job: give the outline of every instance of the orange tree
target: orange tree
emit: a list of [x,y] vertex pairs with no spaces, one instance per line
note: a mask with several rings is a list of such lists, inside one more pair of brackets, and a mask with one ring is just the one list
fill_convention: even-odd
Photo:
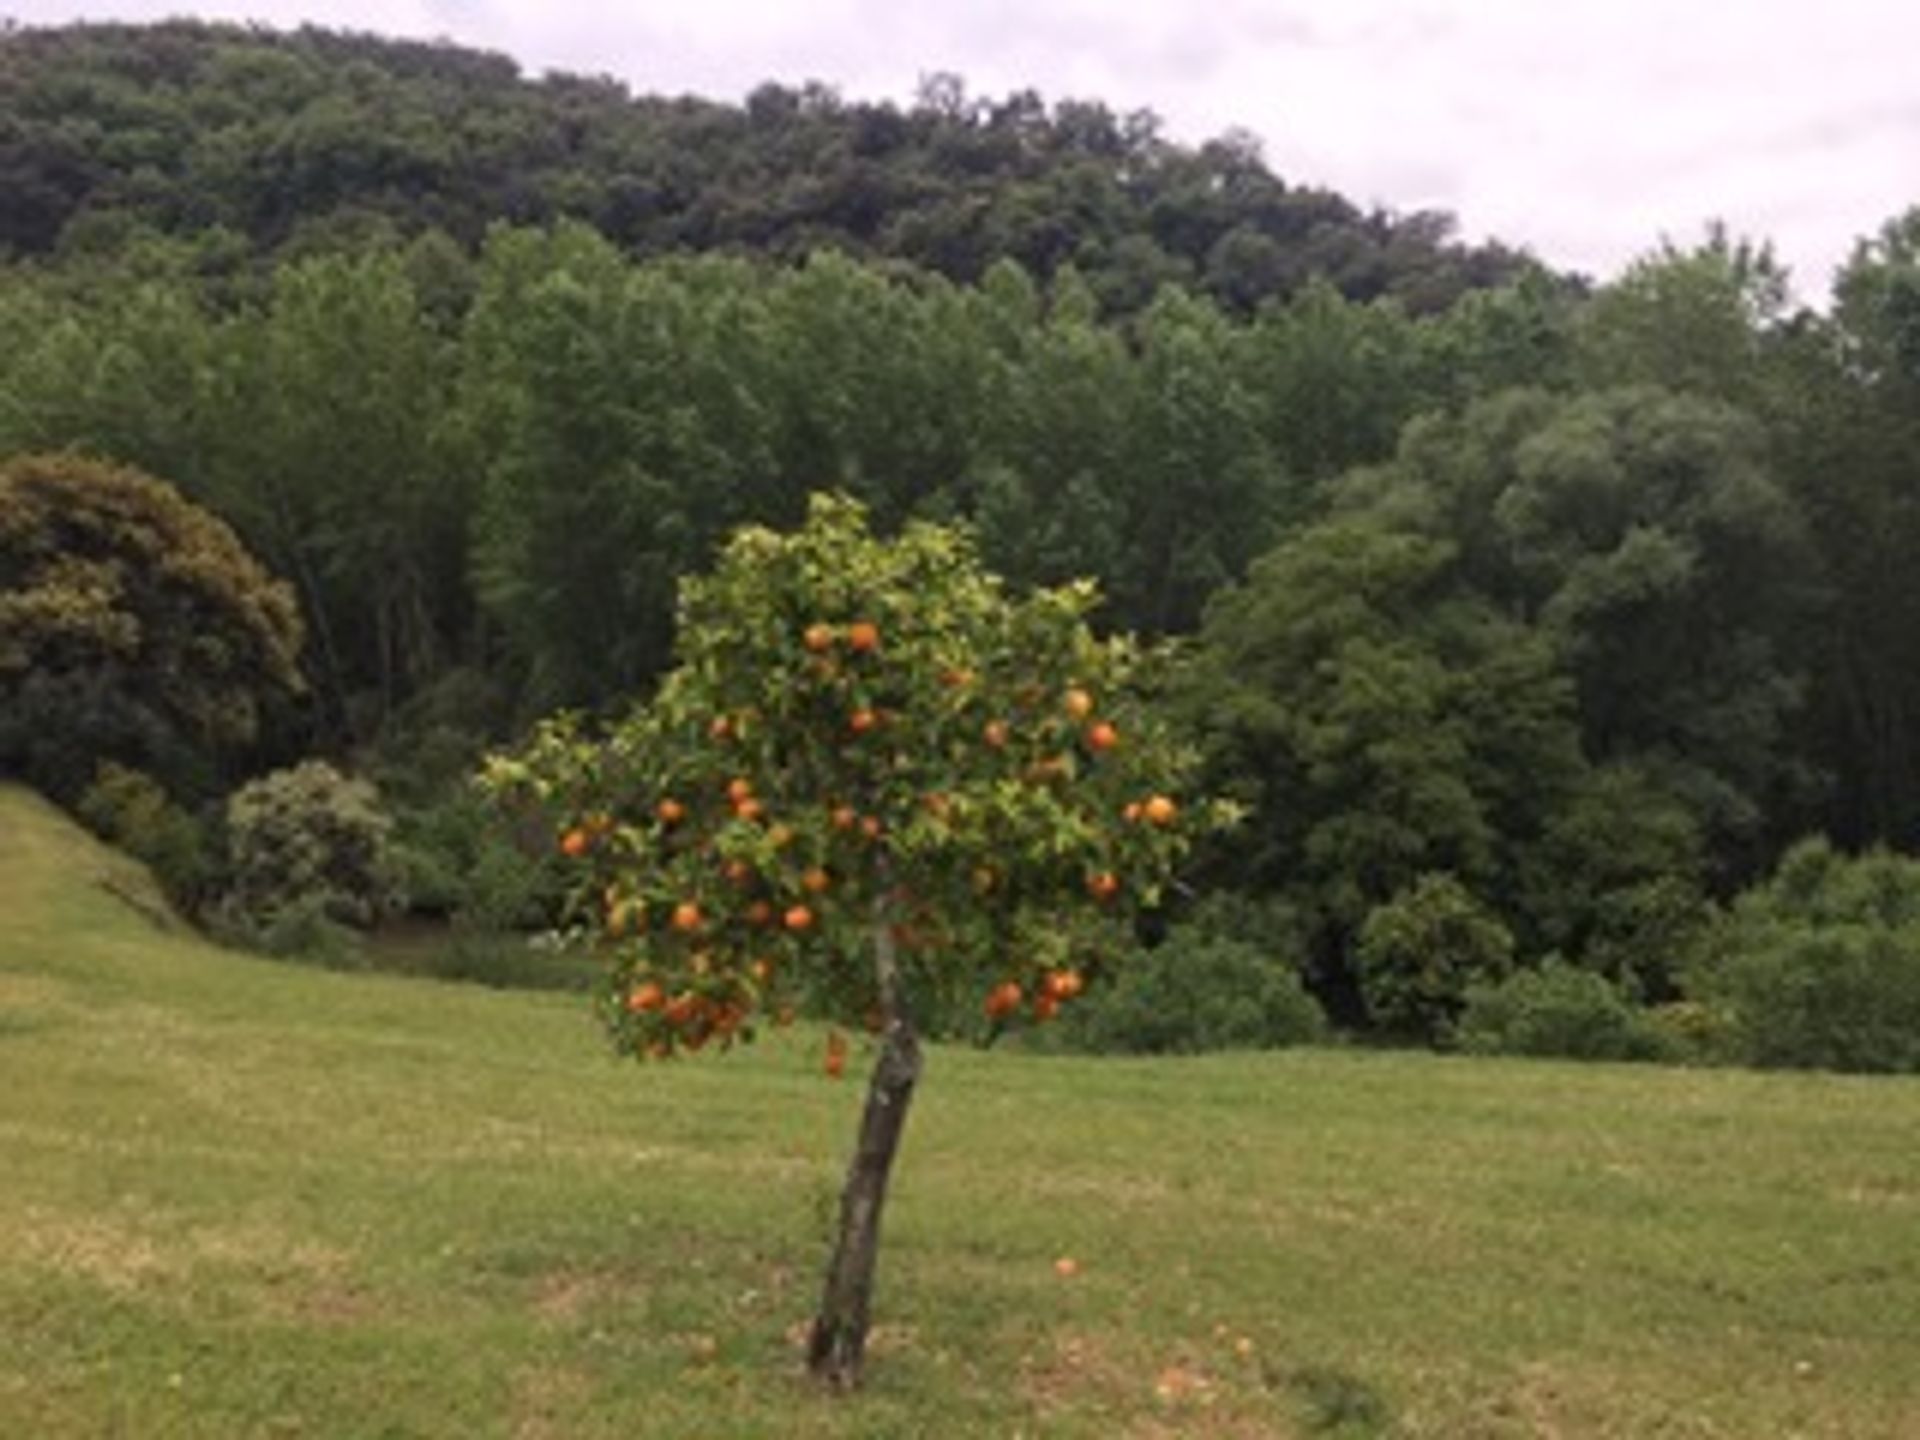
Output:
[[[1050,1019],[1124,942],[1128,913],[1154,903],[1199,824],[1229,817],[1180,793],[1193,761],[1154,721],[1140,693],[1153,656],[1124,638],[1097,639],[1085,623],[1094,589],[1076,584],[1015,597],[982,568],[963,533],[922,523],[889,540],[871,534],[862,508],[846,498],[815,497],[805,528],[786,536],[755,527],[736,534],[710,576],[682,582],[676,664],[650,702],[599,734],[566,716],[544,723],[521,753],[491,760],[485,781],[497,794],[539,807],[576,879],[568,932],[607,959],[601,1010],[619,1049],[646,1059],[729,1047],[805,1008],[880,1037],[809,1356],[814,1373],[841,1387],[860,1379],[879,1226],[891,1166],[922,1063],[919,1036],[930,1018],[970,1015],[983,1033]],[[848,1046],[838,1028],[827,1036],[826,1071],[840,1074]]]

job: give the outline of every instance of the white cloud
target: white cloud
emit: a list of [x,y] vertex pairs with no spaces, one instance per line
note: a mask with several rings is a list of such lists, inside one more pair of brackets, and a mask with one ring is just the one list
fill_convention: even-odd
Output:
[[1920,9],[1902,0],[1564,0],[1130,0],[660,0],[619,10],[582,0],[0,0],[26,24],[85,18],[157,19],[189,4],[206,17],[314,23],[470,43],[511,53],[530,69],[563,68],[615,75],[638,88],[738,98],[763,79],[828,81],[853,96],[906,99],[923,73],[956,70],[980,93],[1026,88],[1158,110],[1172,135],[1193,141],[1238,124],[1263,137],[1271,162],[1292,182],[1333,186],[1363,203],[1454,209],[1467,233],[1531,245],[1548,261],[1606,275],[1665,235],[1690,240],[1712,217],[1774,242],[1812,296],[1858,237],[1920,199],[1920,109],[1910,92],[1910,56],[1920,52]]

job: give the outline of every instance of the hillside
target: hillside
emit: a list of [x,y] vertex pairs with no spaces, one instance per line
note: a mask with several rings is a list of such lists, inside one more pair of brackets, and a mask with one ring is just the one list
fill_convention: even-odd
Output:
[[1169,1063],[1076,1062],[939,1049],[910,1134],[882,1269],[878,1347],[866,1396],[834,1403],[805,1389],[786,1333],[807,1311],[857,1090],[820,1079],[806,1034],[727,1061],[637,1071],[608,1063],[575,1001],[304,970],[222,952],[157,928],[94,882],[131,872],[23,791],[0,790],[0,1332],[0,1434],[605,1435],[1120,1434],[1593,1436],[1786,1434],[1890,1440],[1920,1427],[1920,1257],[1914,1253],[1920,1084],[1324,1052]]
[[1050,106],[1031,91],[989,101],[940,76],[912,107],[844,100],[823,86],[762,85],[743,103],[631,94],[615,80],[566,75],[527,78],[502,55],[309,28],[283,35],[256,28],[173,22],[147,27],[98,25],[0,32],[0,256],[111,249],[143,225],[170,234],[240,236],[258,252],[309,251],[389,226],[404,236],[437,227],[471,247],[490,223],[584,219],[634,254],[725,249],[794,258],[820,247],[902,260],[968,281],[1004,256],[1043,276],[1072,261],[1114,310],[1136,310],[1163,280],[1181,280],[1243,310],[1322,274],[1355,299],[1394,294],[1416,311],[1440,310],[1465,291],[1502,282],[1526,267],[1512,250],[1455,244],[1447,216],[1366,211],[1338,194],[1274,176],[1248,137],[1231,135],[1192,149],[1164,139],[1153,116],[1071,99]]

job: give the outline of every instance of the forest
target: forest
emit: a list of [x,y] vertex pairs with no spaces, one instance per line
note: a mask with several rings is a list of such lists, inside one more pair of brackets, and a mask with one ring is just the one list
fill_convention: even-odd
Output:
[[[1097,627],[1171,644],[1157,703],[1196,743],[1208,784],[1248,817],[1213,840],[1080,1040],[1122,1049],[1258,1042],[1302,1028],[1302,1000],[1359,1037],[1586,1054],[1920,1070],[1920,574],[1920,207],[1863,236],[1826,295],[1796,296],[1762,236],[1663,241],[1606,283],[1558,273],[1517,250],[1455,241],[1447,216],[1385,214],[1273,175],[1246,135],[1181,147],[1147,114],[1022,94],[986,101],[942,75],[908,109],[767,84],[739,104],[635,95],[601,78],[524,78],[500,56],[357,36],[178,24],[7,31],[0,53],[0,763],[156,863],[185,901],[248,924],[230,860],[256,777],[313,757],[358,777],[291,802],[354,813],[385,852],[366,904],[282,924],[289,947],[396,912],[449,918],[473,966],[551,911],[553,867],[499,836],[469,781],[481,754],[558,709],[608,715],[651,691],[674,657],[675,589],[745,523],[798,526],[815,491],[855,497],[885,532],[917,519],[966,524],[986,564],[1018,587],[1098,580]],[[143,669],[108,620],[160,602],[112,558],[165,507],[147,491],[103,490],[92,539],[37,500],[49,472],[133,466],[228,526],[246,553],[186,529],[246,601],[141,618],[186,659]],[[180,677],[222,646],[223,686],[180,698]],[[221,624],[275,637],[241,657]]]

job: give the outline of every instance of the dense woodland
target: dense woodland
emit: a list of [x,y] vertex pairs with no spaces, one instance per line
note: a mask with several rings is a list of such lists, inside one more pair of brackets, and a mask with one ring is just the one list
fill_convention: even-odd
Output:
[[[0,45],[0,456],[71,449],[144,469],[224,519],[299,599],[307,694],[272,704],[251,748],[213,752],[156,723],[109,720],[139,684],[80,695],[26,636],[0,645],[0,763],[75,801],[102,754],[155,776],[182,807],[207,806],[252,771],[318,752],[382,777],[427,874],[415,901],[459,909],[475,854],[457,792],[476,752],[557,707],[610,708],[646,691],[671,656],[674,586],[742,522],[797,523],[811,491],[846,490],[889,528],[912,516],[968,521],[990,565],[1021,584],[1098,577],[1104,626],[1182,641],[1163,699],[1202,742],[1213,786],[1252,808],[1195,879],[1211,910],[1295,962],[1338,1020],[1439,1039],[1433,1004],[1385,1004],[1365,974],[1454,943],[1489,975],[1562,960],[1636,1001],[1676,1001],[1716,903],[1764,879],[1796,839],[1920,847],[1920,208],[1863,238],[1821,309],[1800,308],[1764,244],[1713,233],[1691,248],[1667,244],[1597,289],[1500,248],[1453,245],[1443,217],[1379,215],[1272,175],[1242,137],[1187,149],[1098,103],[978,100],[940,79],[908,110],[766,85],[743,104],[633,96],[607,80],[522,79],[508,61],[445,46],[173,24],[9,32]],[[0,524],[0,587],[24,574]],[[47,738],[111,734],[82,753]]]

